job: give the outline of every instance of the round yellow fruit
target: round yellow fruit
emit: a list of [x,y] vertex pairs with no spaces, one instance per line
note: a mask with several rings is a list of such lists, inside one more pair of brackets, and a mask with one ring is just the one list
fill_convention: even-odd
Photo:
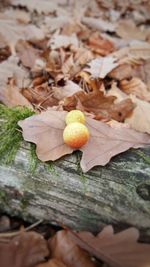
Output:
[[81,123],[77,122],[73,122],[75,123],[68,124],[65,128],[63,134],[64,143],[73,148],[77,148],[75,149],[82,147],[84,145],[85,145],[89,138],[89,132],[86,126]]
[[78,122],[84,124],[85,122],[85,118],[84,113],[79,110],[73,110],[69,112],[68,113],[66,117],[65,121],[67,125],[71,123]]

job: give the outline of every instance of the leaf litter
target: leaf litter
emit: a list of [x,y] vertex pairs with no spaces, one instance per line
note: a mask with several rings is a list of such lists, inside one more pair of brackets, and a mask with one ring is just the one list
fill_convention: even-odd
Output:
[[[106,165],[112,157],[132,147],[136,148],[150,145],[149,97],[150,87],[149,62],[150,56],[150,33],[148,28],[150,7],[148,2],[136,1],[75,1],[60,1],[36,0],[32,1],[10,0],[3,8],[0,17],[1,24],[0,33],[0,101],[8,106],[25,106],[38,113],[18,123],[23,130],[24,139],[37,145],[36,150],[38,156],[42,161],[55,160],[66,154],[70,154],[74,151],[63,143],[62,135],[65,124],[64,120],[68,110],[81,109],[86,115],[86,124],[90,132],[90,138],[87,144],[81,148],[82,153],[81,166],[85,173],[96,165]],[[114,235],[112,227],[108,226],[96,236],[86,232],[75,233],[69,230],[60,231],[47,241],[40,235],[34,232],[25,232],[21,230],[19,235],[6,242],[0,238],[0,262],[2,266],[25,267],[56,267],[97,266],[97,259],[113,267],[143,267],[149,266],[150,262],[149,254],[150,248],[148,244],[138,243],[138,230],[131,228]]]

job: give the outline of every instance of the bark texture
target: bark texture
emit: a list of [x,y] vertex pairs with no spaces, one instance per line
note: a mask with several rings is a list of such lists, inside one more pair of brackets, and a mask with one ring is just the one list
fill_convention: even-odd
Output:
[[89,230],[93,232],[97,232],[106,224],[113,224],[116,228],[120,230],[132,225],[137,227],[140,231],[142,240],[150,241],[150,149],[148,148],[141,150],[131,150],[116,157],[105,167],[96,167],[84,175],[79,167],[79,160],[76,154],[61,159],[54,163],[49,167],[45,164],[39,163],[33,175],[29,168],[29,152],[27,148],[22,148],[18,153],[12,166],[8,166],[0,164],[0,207],[1,211],[16,215],[28,220],[33,220],[42,219],[56,223],[61,223],[79,230]]

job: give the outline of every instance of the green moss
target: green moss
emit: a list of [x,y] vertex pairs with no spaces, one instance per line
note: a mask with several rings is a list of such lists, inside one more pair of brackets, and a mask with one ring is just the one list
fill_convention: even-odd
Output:
[[18,125],[18,121],[26,118],[34,114],[34,112],[25,107],[20,108],[22,107],[9,108],[1,104],[0,105],[0,122],[1,120],[0,127],[0,161],[6,164],[8,164],[12,163],[15,157],[17,150],[18,150],[23,139],[20,127]]
[[1,205],[5,206],[7,203],[7,197],[6,192],[2,191],[0,191],[0,205],[3,206]]
[[36,145],[32,143],[30,144],[29,157],[29,170],[31,174],[34,174],[37,167],[40,161],[37,156],[36,153]]
[[146,162],[144,163],[150,164],[150,156],[149,156],[145,154],[143,153],[145,152],[139,151],[135,152]]

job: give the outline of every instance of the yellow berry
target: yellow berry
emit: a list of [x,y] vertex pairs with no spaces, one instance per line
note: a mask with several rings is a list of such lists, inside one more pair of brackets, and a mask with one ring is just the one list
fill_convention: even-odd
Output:
[[64,130],[63,135],[64,143],[73,148],[79,148],[83,146],[88,141],[89,137],[89,132],[86,126],[81,123],[77,122],[75,122],[66,126]]
[[84,124],[85,122],[85,118],[84,113],[79,110],[73,110],[69,112],[68,113],[65,120],[67,125],[71,123],[78,122]]

